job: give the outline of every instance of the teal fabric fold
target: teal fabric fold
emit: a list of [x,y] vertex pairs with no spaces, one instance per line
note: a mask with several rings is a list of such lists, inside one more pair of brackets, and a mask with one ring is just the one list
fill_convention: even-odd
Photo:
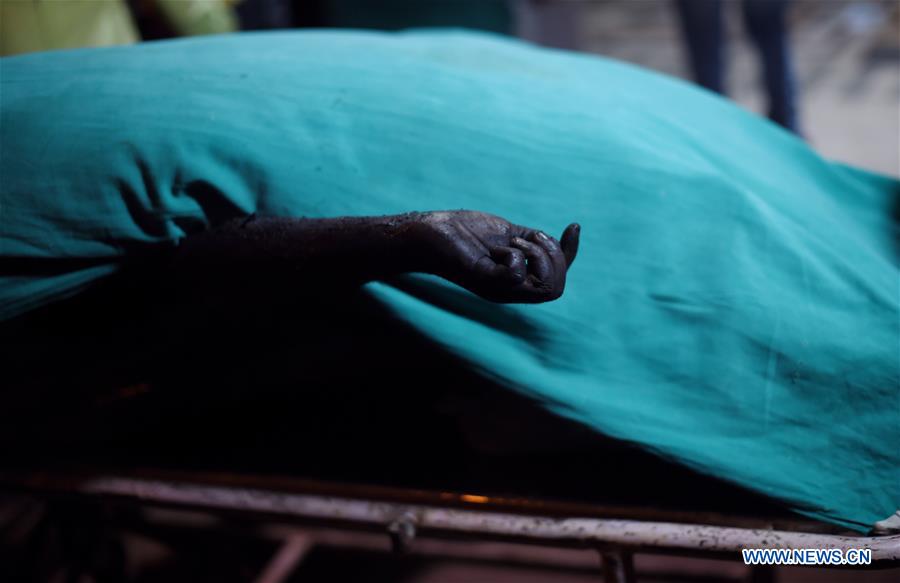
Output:
[[472,208],[557,234],[572,220],[583,225],[582,246],[562,300],[535,306],[496,307],[435,277],[417,275],[368,285],[368,292],[472,368],[574,420],[707,473],[780,499],[800,512],[863,531],[900,507],[900,283],[898,276],[899,181],[827,161],[798,138],[718,97],[675,79],[599,57],[545,50],[498,37],[460,32],[372,33],[334,31],[238,35],[30,55],[0,59],[1,208],[0,318],[7,319],[77,293],[148,249],[165,247],[232,216],[252,213],[315,217],[386,214],[414,210]]

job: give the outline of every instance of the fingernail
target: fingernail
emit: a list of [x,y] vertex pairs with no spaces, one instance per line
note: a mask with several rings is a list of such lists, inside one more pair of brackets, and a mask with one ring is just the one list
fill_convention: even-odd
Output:
[[544,233],[540,231],[537,232],[537,237],[544,241],[548,241],[549,239],[549,237]]

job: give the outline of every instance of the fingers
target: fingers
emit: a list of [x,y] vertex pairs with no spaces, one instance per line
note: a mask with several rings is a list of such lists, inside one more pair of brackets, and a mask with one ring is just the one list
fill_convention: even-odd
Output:
[[566,260],[559,243],[553,238],[540,231],[535,231],[527,238],[532,242],[542,247],[549,257],[553,268],[555,280],[564,279],[567,267]]
[[499,289],[511,289],[520,285],[526,280],[527,270],[525,256],[521,250],[507,247],[496,247],[491,250],[491,256],[483,256],[475,265],[475,271],[478,276],[489,282],[493,280],[494,284],[487,284],[493,286],[500,286]]
[[525,255],[528,261],[527,265],[529,274],[546,286],[552,286],[554,281],[554,270],[552,261],[547,251],[540,245],[531,242],[519,237],[515,237],[511,241],[512,246],[521,250]]
[[506,267],[508,277],[515,282],[520,282],[524,281],[527,275],[527,271],[525,254],[519,249],[511,247],[496,247],[491,250],[491,255],[496,263]]
[[561,296],[566,285],[567,271],[578,251],[580,231],[579,224],[569,224],[558,241],[541,231],[511,224],[500,218],[491,216],[487,219],[481,213],[461,212],[453,215],[446,233],[440,233],[447,239],[449,251],[441,248],[447,259],[447,265],[437,273],[488,300],[504,303],[539,303],[555,300]]
[[565,259],[566,267],[571,266],[577,254],[579,245],[580,235],[580,225],[576,223],[571,223],[564,231],[561,237],[560,242]]
[[[561,249],[565,260],[566,268],[573,263],[578,251],[579,246],[581,226],[577,223],[572,223],[567,226],[562,235],[558,243],[551,237],[544,235],[543,232],[519,226],[514,226],[515,234],[536,243],[541,243],[536,235],[540,234],[546,236],[549,241],[556,243]],[[552,253],[551,248],[545,246],[548,251]]]

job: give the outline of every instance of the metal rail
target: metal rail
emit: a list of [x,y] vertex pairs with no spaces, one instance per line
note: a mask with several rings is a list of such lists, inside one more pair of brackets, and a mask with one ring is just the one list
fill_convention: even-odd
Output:
[[[782,548],[791,549],[824,548],[847,550],[854,548],[871,549],[873,563],[900,563],[900,535],[871,537],[651,521],[593,518],[536,516],[465,508],[456,508],[283,491],[142,478],[97,475],[59,489],[45,478],[40,482],[44,490],[120,499],[142,503],[217,511],[250,513],[271,518],[296,520],[388,531],[399,547],[420,536],[505,540],[554,546],[572,546],[681,554],[726,555],[733,559],[744,548]],[[477,506],[479,497],[470,495],[467,501]]]

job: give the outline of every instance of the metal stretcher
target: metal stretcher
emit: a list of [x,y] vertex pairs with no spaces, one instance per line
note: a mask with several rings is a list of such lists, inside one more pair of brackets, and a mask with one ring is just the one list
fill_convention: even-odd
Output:
[[[243,518],[262,526],[260,532],[281,542],[280,547],[256,581],[267,583],[285,581],[316,541],[335,545],[360,545],[360,540],[389,539],[395,551],[442,557],[454,556],[492,562],[595,571],[604,581],[618,583],[637,581],[632,557],[638,553],[676,555],[739,560],[741,548],[811,549],[871,549],[872,563],[869,568],[900,567],[900,535],[868,537],[838,532],[828,525],[796,518],[775,521],[719,514],[680,514],[672,511],[640,510],[521,498],[505,498],[466,492],[441,492],[255,475],[141,470],[115,473],[96,470],[5,471],[0,473],[0,490],[27,493],[47,500],[92,501],[114,508],[136,505],[143,508],[178,508]],[[594,566],[585,557],[543,553],[522,544],[547,548],[594,549],[603,560]],[[340,536],[343,530],[369,533],[370,539],[352,539]],[[304,525],[302,531],[289,525]],[[494,545],[472,544],[492,541]]]

